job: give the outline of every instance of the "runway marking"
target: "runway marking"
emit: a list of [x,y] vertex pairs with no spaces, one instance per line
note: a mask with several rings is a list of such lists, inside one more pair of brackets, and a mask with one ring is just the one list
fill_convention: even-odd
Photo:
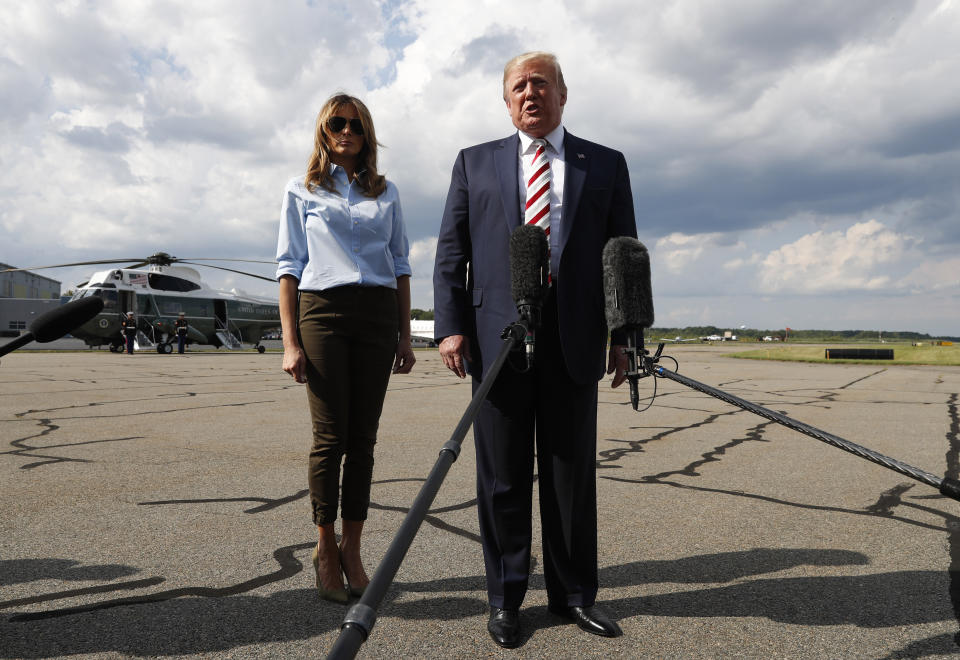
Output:
[[934,531],[947,531],[948,527],[930,524],[896,515],[882,516],[872,512],[860,509],[850,509],[836,506],[809,504],[786,500],[781,498],[744,491],[700,486],[672,481],[649,478],[631,479],[605,475],[600,478],[623,483],[629,483],[641,485],[660,485],[672,487],[684,490],[688,490],[739,497],[806,510],[838,513],[861,516],[879,517]]
[[[46,449],[50,447],[35,447],[23,444],[28,440],[45,436],[62,427],[48,418],[32,419],[24,417],[24,421],[33,421],[42,427],[47,427],[40,432],[10,441],[10,445],[20,450],[0,452],[0,455],[22,456],[47,459],[21,466],[20,469],[28,470],[47,465],[70,462],[75,463],[84,463],[95,462],[91,459],[73,458],[69,457],[27,453]],[[68,417],[59,417],[56,421],[99,419],[114,419],[128,417],[137,417],[158,414],[167,414],[215,408],[241,407],[264,403],[274,403],[274,400],[230,403],[174,409],[107,415],[99,415]],[[62,448],[107,442],[123,441],[142,438],[144,436],[132,436],[127,438],[107,439],[49,446]],[[21,417],[34,411],[27,411],[16,415]]]
[[746,442],[754,441],[759,442],[770,442],[763,437],[763,430],[776,422],[768,421],[759,424],[748,430],[746,436],[742,438],[736,438],[724,444],[714,447],[711,451],[701,454],[702,460],[694,461],[680,470],[668,471],[649,476],[653,479],[661,479],[675,475],[682,475],[694,477],[701,475],[696,469],[710,462],[719,462],[726,451]]
[[875,372],[854,380],[844,385],[838,387],[835,389],[846,389],[858,383],[883,373],[887,371],[887,369],[882,369]]
[[[724,489],[698,486],[665,480],[668,476],[681,475],[694,477],[701,476],[697,469],[710,462],[719,462],[727,452],[749,440],[768,442],[762,438],[762,431],[775,422],[767,421],[750,429],[746,438],[735,439],[715,447],[710,451],[703,454],[701,460],[695,461],[678,470],[671,470],[634,479],[620,478],[606,474],[597,476],[603,479],[625,483],[665,485],[678,488],[743,497],[799,508],[856,515],[880,516],[918,527],[939,531],[951,531],[951,541],[956,534],[956,551],[953,559],[957,569],[951,569],[951,576],[957,579],[956,594],[950,593],[960,622],[960,519],[943,511],[904,501],[899,496],[913,485],[901,490],[894,488],[881,495],[877,503],[861,510],[798,503],[764,495]],[[610,449],[599,452],[598,468],[617,467],[610,464],[632,453],[644,452],[644,444],[662,439],[675,433],[709,425],[722,416],[744,412],[739,409],[724,413],[712,413],[700,421],[681,427],[672,427],[644,439],[628,441],[608,438],[607,441],[628,443],[628,447]],[[957,394],[951,394],[951,424],[954,449],[953,465],[954,472],[960,472],[960,417],[957,413]],[[939,526],[893,514],[896,506],[906,506],[944,518],[945,526]],[[886,371],[882,370],[852,381],[836,389],[841,389]],[[840,392],[828,391],[817,399],[824,400],[835,398]],[[946,499],[943,495],[922,496],[924,498]],[[935,405],[923,401],[923,405]],[[952,462],[948,455],[948,466]]]
[[[597,468],[614,467],[605,464],[618,461],[625,456],[635,453],[640,453],[644,451],[643,445],[662,439],[673,434],[709,425],[721,417],[737,414],[744,411],[736,409],[727,412],[710,414],[703,420],[681,427],[671,427],[662,432],[641,440],[623,440],[607,438],[606,440],[626,443],[629,447],[619,447],[598,452]],[[632,427],[632,431],[643,427]]]
[[59,425],[55,424],[49,419],[34,420],[45,429],[39,433],[14,440],[10,442],[10,446],[17,447],[17,449],[0,452],[0,455],[12,455],[33,458],[48,459],[20,466],[20,470],[28,470],[47,465],[66,462],[81,463],[88,463],[93,461],[89,459],[45,455],[36,452],[56,448],[63,448],[111,442],[117,442],[143,438],[143,436],[134,436],[119,438],[85,441],[74,443],[65,443],[43,446],[33,446],[25,444],[28,440],[43,437],[61,428]]
[[140,502],[136,504],[139,506],[148,506],[178,504],[196,504],[242,502],[260,502],[264,503],[260,506],[244,510],[243,513],[251,514],[264,512],[276,508],[303,498],[309,494],[309,489],[303,489],[293,495],[275,499],[256,497],[217,498],[201,499],[186,499]]

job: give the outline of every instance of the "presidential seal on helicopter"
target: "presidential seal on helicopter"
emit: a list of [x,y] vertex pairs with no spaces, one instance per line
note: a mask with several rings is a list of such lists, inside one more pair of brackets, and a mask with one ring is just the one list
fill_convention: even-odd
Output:
[[124,351],[124,340],[120,327],[131,311],[136,321],[135,349],[140,350],[155,348],[158,353],[171,353],[177,338],[177,319],[182,317],[187,323],[187,344],[214,345],[237,351],[247,343],[262,354],[266,348],[260,343],[265,333],[280,329],[278,301],[235,291],[227,292],[211,288],[203,282],[198,271],[189,266],[203,266],[237,273],[273,282],[272,278],[198,261],[227,261],[257,263],[276,263],[271,261],[240,259],[200,258],[179,259],[161,251],[146,258],[98,260],[10,270],[29,270],[101,264],[134,263],[124,267],[98,271],[76,289],[72,301],[94,295],[103,299],[104,307],[100,313],[70,333],[92,347],[108,345],[112,352]]

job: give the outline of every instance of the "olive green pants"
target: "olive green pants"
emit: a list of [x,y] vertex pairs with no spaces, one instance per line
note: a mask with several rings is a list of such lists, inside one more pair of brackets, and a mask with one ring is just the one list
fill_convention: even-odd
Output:
[[317,292],[301,292],[299,302],[299,339],[307,359],[307,391],[312,420],[313,442],[309,457],[308,478],[314,523],[320,525],[335,522],[337,514],[341,467],[343,472],[341,514],[344,519],[362,521],[367,517],[374,460],[374,447],[385,394],[398,342],[398,309],[395,289],[383,287],[343,286]]

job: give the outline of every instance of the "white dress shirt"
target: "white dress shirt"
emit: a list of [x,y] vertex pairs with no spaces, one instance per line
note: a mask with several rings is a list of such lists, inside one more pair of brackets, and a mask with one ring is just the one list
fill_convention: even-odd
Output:
[[[565,129],[559,125],[543,138],[547,143],[546,154],[551,169],[550,202],[550,227],[549,242],[552,254],[559,254],[558,241],[562,221],[564,178],[565,171],[564,142]],[[520,214],[521,222],[524,216],[527,189],[526,182],[533,173],[532,162],[536,149],[532,143],[535,138],[518,130],[520,143],[518,156],[520,161],[518,172],[518,182],[520,190]],[[551,274],[556,276],[556,268],[551,259]]]

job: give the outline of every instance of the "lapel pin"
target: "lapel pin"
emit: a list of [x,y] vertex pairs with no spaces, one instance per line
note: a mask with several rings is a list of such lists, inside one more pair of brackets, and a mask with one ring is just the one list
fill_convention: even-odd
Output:
[[577,155],[579,159],[584,159],[585,157],[586,156],[582,153],[578,153]]

